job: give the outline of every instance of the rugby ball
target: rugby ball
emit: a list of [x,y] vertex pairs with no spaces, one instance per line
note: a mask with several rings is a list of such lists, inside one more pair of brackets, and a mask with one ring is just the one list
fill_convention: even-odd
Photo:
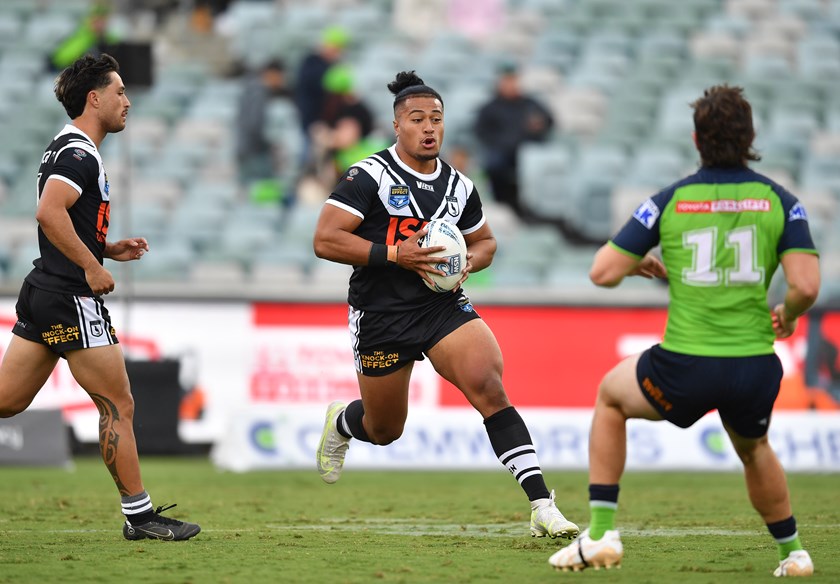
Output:
[[466,265],[466,258],[467,248],[464,238],[457,226],[442,219],[435,219],[426,224],[427,233],[419,241],[420,247],[428,247],[445,246],[445,250],[433,254],[434,257],[446,258],[444,262],[433,264],[436,269],[443,271],[446,275],[441,275],[433,273],[428,273],[429,278],[433,281],[434,286],[423,280],[427,287],[437,292],[447,292],[453,290],[461,279],[463,270]]

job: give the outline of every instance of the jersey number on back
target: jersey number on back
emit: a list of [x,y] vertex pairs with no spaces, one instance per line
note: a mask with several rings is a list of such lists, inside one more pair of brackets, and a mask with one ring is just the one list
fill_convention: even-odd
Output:
[[715,265],[717,256],[718,235],[716,226],[683,233],[683,246],[690,249],[692,254],[691,266],[682,270],[682,280],[685,284],[695,286],[742,285],[756,285],[764,282],[765,272],[764,268],[757,265],[756,240],[756,225],[749,225],[724,232],[724,246],[733,249],[735,265],[731,267],[720,267]]

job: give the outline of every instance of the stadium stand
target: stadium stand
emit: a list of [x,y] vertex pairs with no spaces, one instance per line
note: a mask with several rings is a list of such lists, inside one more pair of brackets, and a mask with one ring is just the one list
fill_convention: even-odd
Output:
[[[237,186],[233,152],[236,105],[241,89],[239,72],[281,57],[293,70],[326,24],[342,24],[353,37],[344,60],[353,67],[359,94],[373,107],[379,133],[390,136],[391,98],[384,87],[398,69],[415,69],[445,96],[449,141],[471,148],[470,126],[477,105],[492,92],[495,68],[504,58],[520,62],[524,87],[550,106],[560,127],[551,141],[523,149],[520,170],[523,203],[542,225],[508,214],[483,191],[487,210],[502,245],[490,275],[480,280],[482,293],[520,287],[587,291],[586,269],[597,244],[607,239],[642,199],[696,168],[689,103],[709,84],[742,84],[753,104],[758,134],[756,145],[764,159],[755,166],[800,196],[811,211],[813,230],[824,251],[829,296],[840,287],[840,150],[840,0],[506,0],[505,25],[491,39],[473,40],[450,26],[422,39],[404,39],[395,28],[392,1],[316,0],[306,1],[232,0],[207,33],[190,30],[189,3],[180,3],[154,26],[139,26],[153,19],[147,2],[131,2],[129,12],[115,14],[115,24],[128,39],[152,42],[156,56],[153,87],[129,91],[133,104],[126,132],[103,143],[103,157],[122,194],[111,225],[115,237],[141,233],[151,240],[152,251],[133,272],[138,281],[166,286],[174,282],[197,290],[277,297],[290,294],[345,295],[347,270],[318,261],[311,252],[311,236],[320,201],[309,198],[275,204],[250,200]],[[86,0],[5,0],[0,3],[0,121],[11,140],[0,141],[0,286],[14,292],[32,259],[33,170],[45,144],[65,120],[52,94],[53,73],[47,67],[49,53],[90,7]],[[270,108],[267,132],[282,158],[280,182],[293,194],[302,145],[294,105],[280,98]],[[482,185],[472,165],[466,172]]]

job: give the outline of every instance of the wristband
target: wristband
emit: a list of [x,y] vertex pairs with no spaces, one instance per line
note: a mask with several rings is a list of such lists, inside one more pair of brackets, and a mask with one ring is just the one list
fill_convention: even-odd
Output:
[[369,254],[368,262],[368,266],[375,267],[379,267],[387,265],[388,261],[388,245],[377,243],[372,243]]

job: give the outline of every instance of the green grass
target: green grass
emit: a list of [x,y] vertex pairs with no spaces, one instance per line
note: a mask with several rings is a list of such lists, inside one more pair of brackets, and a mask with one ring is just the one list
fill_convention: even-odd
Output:
[[[337,583],[514,582],[678,582],[682,583],[769,582],[777,560],[775,544],[748,503],[740,474],[674,473],[628,473],[623,482],[618,520],[626,550],[622,570],[559,573],[545,562],[560,544],[528,536],[528,503],[513,479],[501,468],[496,472],[366,472],[347,468],[339,484],[324,486],[315,472],[220,473],[204,458],[143,458],[144,479],[156,505],[178,502],[169,515],[199,522],[204,531],[189,542],[123,541],[117,494],[106,470],[97,458],[77,458],[75,470],[0,468],[0,582],[86,582],[224,583],[299,582]],[[840,582],[840,558],[836,552],[840,522],[840,489],[837,475],[790,475],[789,480],[801,535],[816,564],[815,582]],[[568,517],[584,525],[588,522],[586,475],[582,472],[546,472],[549,485],[557,490],[559,507]]]

